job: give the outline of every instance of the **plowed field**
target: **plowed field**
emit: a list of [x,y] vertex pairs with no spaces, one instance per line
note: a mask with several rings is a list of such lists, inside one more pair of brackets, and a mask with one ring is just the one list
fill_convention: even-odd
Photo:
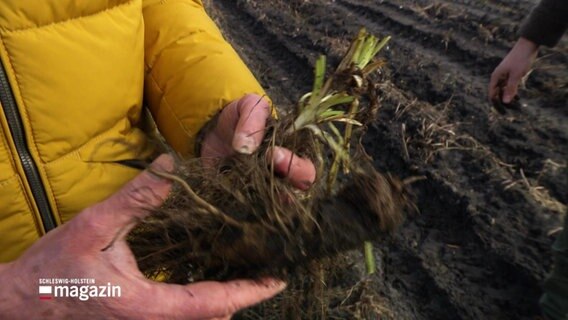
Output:
[[289,106],[311,88],[313,66],[318,54],[326,54],[332,67],[338,62],[350,40],[362,26],[378,36],[392,35],[392,40],[381,56],[387,60],[382,106],[375,123],[369,129],[364,142],[378,169],[401,177],[422,176],[427,178],[414,184],[420,215],[411,218],[392,239],[375,244],[379,268],[373,286],[394,319],[534,319],[539,317],[538,299],[541,293],[540,285],[552,264],[550,249],[568,202],[568,40],[566,36],[555,49],[543,48],[520,94],[522,108],[502,116],[493,110],[487,100],[487,86],[491,72],[513,45],[519,24],[537,1],[525,0],[440,0],[435,2],[423,0],[215,0],[207,3],[208,9],[228,39],[250,67],[279,107]]

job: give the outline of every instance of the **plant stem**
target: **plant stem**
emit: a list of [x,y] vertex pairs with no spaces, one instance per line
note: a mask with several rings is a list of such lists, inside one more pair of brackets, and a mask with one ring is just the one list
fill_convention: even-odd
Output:
[[[343,146],[342,146],[345,156],[340,158],[341,153],[337,152],[335,153],[328,177],[327,184],[327,192],[331,195],[333,186],[336,180],[340,165],[341,163],[343,166],[344,173],[348,174],[349,170],[349,166],[350,158],[349,154],[350,148],[350,143],[352,132],[353,124],[348,122],[347,122],[345,127],[344,136]],[[346,115],[348,119],[353,119],[358,111],[359,103],[358,99],[355,99],[351,104],[348,114]]]
[[376,263],[373,252],[373,246],[371,242],[369,241],[365,241],[364,244],[364,254],[365,258],[366,270],[368,275],[374,274],[376,270]]
[[336,180],[340,162],[339,155],[339,153],[335,153],[333,161],[331,166],[330,169],[327,182],[327,192],[328,194],[332,194],[333,185],[334,185]]
[[[344,135],[344,147],[347,152],[348,158],[349,156],[350,144],[353,127],[353,124],[348,122],[346,125]],[[356,114],[359,110],[359,101],[360,100],[356,99],[351,103],[350,107],[348,115],[347,115],[349,119],[354,119],[354,118]],[[344,158],[343,167],[344,173],[347,174],[349,173],[349,158],[345,159]]]

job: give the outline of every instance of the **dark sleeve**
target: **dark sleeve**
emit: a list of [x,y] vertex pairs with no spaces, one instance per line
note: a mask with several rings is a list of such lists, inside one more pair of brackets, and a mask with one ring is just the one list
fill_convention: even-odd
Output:
[[537,44],[552,47],[556,45],[568,27],[568,0],[542,0],[533,10],[530,15],[521,26],[519,33],[519,36],[526,38]]

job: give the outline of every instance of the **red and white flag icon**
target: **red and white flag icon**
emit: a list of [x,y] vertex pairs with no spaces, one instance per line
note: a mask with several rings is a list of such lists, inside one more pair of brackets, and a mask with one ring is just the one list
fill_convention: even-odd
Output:
[[39,286],[39,299],[42,300],[48,300],[52,299],[52,286]]

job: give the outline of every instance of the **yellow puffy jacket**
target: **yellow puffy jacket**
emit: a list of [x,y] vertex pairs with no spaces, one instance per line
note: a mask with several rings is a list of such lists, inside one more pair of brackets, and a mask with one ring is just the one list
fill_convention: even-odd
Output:
[[121,160],[146,158],[149,154],[146,135],[139,127],[143,97],[166,140],[181,154],[190,155],[197,131],[223,106],[247,93],[263,94],[262,88],[207,15],[200,0],[47,0],[37,1],[3,0],[0,11],[0,262],[12,261],[48,230],[67,221],[84,208],[109,196],[137,174],[137,170],[115,163]]

